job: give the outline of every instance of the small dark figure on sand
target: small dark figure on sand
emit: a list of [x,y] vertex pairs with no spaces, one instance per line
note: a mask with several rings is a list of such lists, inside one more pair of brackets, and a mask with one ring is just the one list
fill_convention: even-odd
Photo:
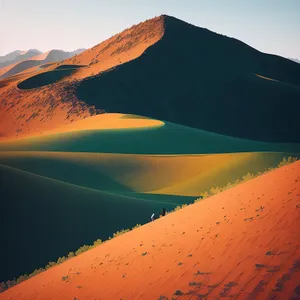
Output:
[[165,208],[163,208],[161,214],[161,216],[165,216],[166,212]]

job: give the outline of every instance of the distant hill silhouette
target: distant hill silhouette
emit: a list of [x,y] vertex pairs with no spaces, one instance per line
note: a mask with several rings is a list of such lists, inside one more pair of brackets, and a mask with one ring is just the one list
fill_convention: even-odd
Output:
[[3,63],[7,61],[11,61],[13,60],[20,55],[21,55],[22,51],[20,50],[16,50],[3,56],[0,56],[0,63]]
[[62,50],[52,50],[48,53],[47,57],[43,60],[33,60],[35,59],[29,60],[25,60],[16,65],[0,76],[0,80],[14,75],[33,67],[45,64],[51,62],[55,62],[67,59],[84,51],[84,49],[80,49],[70,52],[66,52]]
[[[138,58],[99,75],[95,77],[88,77],[80,83],[77,89],[77,95],[80,100],[109,112],[117,112],[138,114],[223,134],[233,136],[256,140],[280,142],[300,142],[300,124],[298,114],[300,110],[300,65],[282,57],[262,53],[240,41],[192,25],[168,16],[162,16],[161,20],[164,24],[164,34],[158,42],[151,46]],[[139,34],[136,29],[135,35]]]
[[0,68],[25,60],[30,59],[30,58],[42,53],[42,52],[36,49],[31,49],[25,52],[23,51],[17,50],[8,54],[4,56],[0,56]]

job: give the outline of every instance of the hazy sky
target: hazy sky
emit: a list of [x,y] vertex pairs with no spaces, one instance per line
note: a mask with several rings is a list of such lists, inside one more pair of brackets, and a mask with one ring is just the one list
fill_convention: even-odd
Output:
[[300,0],[151,0],[19,0],[0,0],[0,56],[17,49],[23,50],[31,48],[36,48],[42,51],[53,49],[73,50],[79,48],[89,48],[132,25],[161,14],[168,14],[198,26],[207,28],[213,31],[239,39],[259,50],[264,52],[278,54],[285,57],[300,58]]

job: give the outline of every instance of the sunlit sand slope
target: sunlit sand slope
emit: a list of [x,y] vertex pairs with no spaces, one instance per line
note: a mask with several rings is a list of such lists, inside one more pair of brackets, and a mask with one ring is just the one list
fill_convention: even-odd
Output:
[[103,114],[78,121],[66,126],[60,126],[53,130],[44,132],[43,134],[20,139],[7,139],[0,141],[0,151],[8,150],[45,151],[76,152],[126,153],[129,154],[195,154],[224,153],[256,151],[300,153],[300,144],[269,143],[259,142],[222,135],[201,130],[140,116],[119,114],[114,113],[112,114]]
[[82,300],[97,299],[187,299],[216,299],[229,297],[236,299],[299,299],[300,253],[299,229],[300,225],[300,161],[259,177],[188,207],[112,240],[66,262],[17,285],[0,295],[0,299],[24,300],[31,299],[78,299]]

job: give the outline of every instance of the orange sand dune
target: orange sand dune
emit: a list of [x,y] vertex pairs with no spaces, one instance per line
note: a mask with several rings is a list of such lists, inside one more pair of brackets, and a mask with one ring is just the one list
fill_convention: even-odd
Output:
[[64,61],[60,64],[71,64],[88,65],[88,68],[82,68],[71,77],[79,79],[94,75],[139,57],[147,48],[155,43],[162,38],[164,31],[163,15],[144,22],[125,30],[119,34],[114,35],[109,39],[83,52],[78,55]]
[[[70,124],[64,125],[54,129],[50,130],[45,130],[38,134],[28,134],[25,138],[40,136],[45,136],[51,134],[84,131],[82,130],[97,130],[120,129],[127,129],[157,127],[163,126],[164,122],[157,120],[147,118],[139,117],[118,113],[110,113],[106,114],[101,114],[86,118]],[[15,140],[15,138],[6,138],[5,141],[10,141]]]
[[57,300],[72,299],[84,300],[97,299],[227,299],[298,299],[300,279],[300,161],[263,175],[220,194],[206,199],[132,231],[105,243],[85,253],[17,285],[0,295],[0,299],[53,299]]
[[134,116],[118,113],[109,113],[105,114],[102,114],[83,119],[78,121],[55,129],[50,131],[46,131],[42,134],[45,135],[55,133],[57,133],[87,130],[123,129],[142,128],[162,126],[164,125],[164,122],[157,120],[142,117],[138,118]]
[[[136,58],[142,54],[148,47],[160,40],[164,32],[164,28],[163,15],[162,16],[143,22],[130,28],[91,48],[71,58],[52,65],[43,69],[37,68],[32,68],[23,72],[17,77],[0,80],[0,138],[27,136],[34,134],[38,134],[47,130],[51,130],[55,128],[99,113],[94,106],[90,106],[79,100],[75,95],[76,81],[86,77],[95,75],[101,72]],[[30,90],[20,90],[16,87],[19,82],[38,74],[55,69],[58,65],[63,64],[88,65],[85,67],[81,68],[73,74],[63,79],[58,83],[43,87]]]

